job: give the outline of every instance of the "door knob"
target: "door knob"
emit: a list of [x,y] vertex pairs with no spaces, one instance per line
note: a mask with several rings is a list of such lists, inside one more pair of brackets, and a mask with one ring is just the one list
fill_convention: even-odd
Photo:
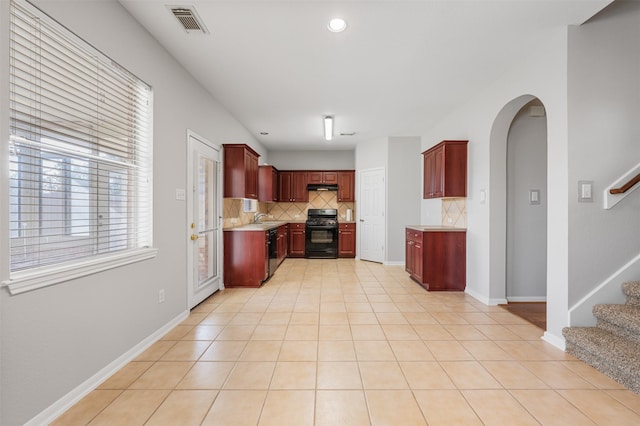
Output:
[[198,235],[194,234],[192,234],[190,238],[193,241],[197,240],[199,238]]

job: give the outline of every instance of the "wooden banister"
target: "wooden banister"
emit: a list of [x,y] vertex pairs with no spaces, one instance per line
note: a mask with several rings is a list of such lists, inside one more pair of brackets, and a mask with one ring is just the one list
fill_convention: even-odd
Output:
[[640,173],[618,188],[613,188],[609,190],[610,194],[620,194],[624,193],[634,186],[640,182]]

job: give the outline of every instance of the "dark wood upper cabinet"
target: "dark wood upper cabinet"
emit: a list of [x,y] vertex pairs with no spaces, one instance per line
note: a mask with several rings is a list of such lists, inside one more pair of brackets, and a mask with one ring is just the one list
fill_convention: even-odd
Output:
[[338,172],[334,171],[308,171],[308,183],[313,184],[338,184]]
[[462,197],[466,197],[467,179],[467,147],[468,141],[456,140],[446,140],[423,152],[424,170],[424,177],[423,198]]
[[337,172],[337,182],[338,186],[337,201],[340,202],[355,202],[355,171],[351,170],[352,171],[341,171]]
[[270,165],[259,165],[258,188],[258,200],[261,202],[274,202],[279,201],[278,196],[278,188],[279,184],[278,179],[278,170],[274,167]]
[[278,173],[279,186],[279,194],[278,201],[283,202],[307,202],[308,200],[307,184],[308,180],[308,173],[305,171],[282,171]]
[[224,183],[223,196],[229,198],[241,198],[258,199],[258,162],[259,154],[245,144],[223,144],[224,168]]

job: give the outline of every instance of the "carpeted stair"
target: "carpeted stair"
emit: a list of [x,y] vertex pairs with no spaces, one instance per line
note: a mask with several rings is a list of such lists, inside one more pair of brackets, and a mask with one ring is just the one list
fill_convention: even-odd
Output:
[[566,351],[577,358],[591,365],[636,393],[640,393],[640,281],[623,283],[622,289],[627,299],[626,304],[603,304],[594,306],[593,312],[597,322],[595,327],[569,327],[562,329],[566,342]]

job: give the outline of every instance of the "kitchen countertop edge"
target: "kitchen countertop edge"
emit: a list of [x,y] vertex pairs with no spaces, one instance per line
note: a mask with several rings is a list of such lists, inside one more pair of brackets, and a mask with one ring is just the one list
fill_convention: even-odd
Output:
[[437,225],[406,225],[407,229],[415,230],[421,232],[466,232],[466,228],[461,228],[445,226]]

